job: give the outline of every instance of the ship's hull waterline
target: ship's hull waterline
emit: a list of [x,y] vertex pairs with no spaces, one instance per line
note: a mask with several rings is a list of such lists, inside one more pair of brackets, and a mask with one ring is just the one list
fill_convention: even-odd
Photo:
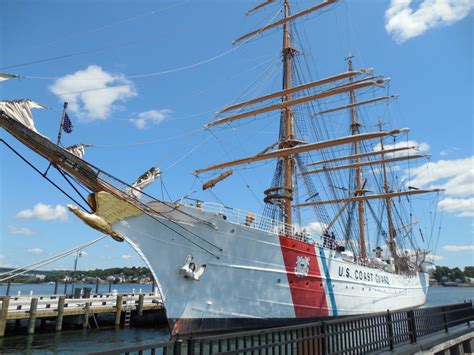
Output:
[[[409,276],[395,274],[345,261],[337,251],[249,226],[230,222],[224,213],[210,213],[199,208],[181,205],[179,209],[189,214],[184,221],[183,214],[176,210],[164,218],[145,214],[124,219],[113,224],[113,228],[124,237],[143,258],[152,271],[158,283],[173,334],[195,333],[226,329],[249,328],[265,325],[278,325],[342,315],[351,315],[378,312],[419,306],[425,303],[428,286],[428,275],[420,272]],[[191,257],[196,269],[205,270],[196,279],[183,272],[182,267],[188,265]],[[189,215],[198,217],[193,220]]]

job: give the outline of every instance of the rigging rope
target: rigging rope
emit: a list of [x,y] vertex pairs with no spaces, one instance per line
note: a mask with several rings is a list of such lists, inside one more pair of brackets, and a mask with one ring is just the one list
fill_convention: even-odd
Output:
[[[171,8],[178,7],[190,0],[186,0],[180,3],[172,5],[162,9],[156,10],[146,13],[137,15],[100,27],[86,31],[73,34],[65,37],[66,38],[74,38],[79,36],[85,33],[95,33],[108,28],[115,26],[115,25],[125,23],[133,20],[162,12]],[[53,57],[45,58],[28,62],[6,66],[0,68],[0,70],[31,65],[55,60],[62,59],[75,56],[85,54],[96,52],[104,50],[111,48],[117,47],[117,45],[113,46],[107,46],[90,50],[82,51]],[[54,78],[48,77],[20,76],[20,78],[36,79],[45,80],[55,80],[58,78]],[[54,44],[62,41],[61,40],[51,43]],[[129,43],[119,45],[120,46],[131,44]]]
[[[212,62],[221,58],[239,49],[247,43],[258,34],[256,34],[240,44],[230,49],[219,54],[201,61],[195,63],[180,67],[157,72],[142,74],[126,76],[121,77],[121,79],[134,79],[159,76],[178,72],[190,69]],[[89,89],[71,92],[62,93],[54,94],[57,96],[62,96],[82,93],[103,90],[111,89],[121,87],[127,87],[133,84],[125,84],[114,86],[93,88]],[[56,80],[60,77],[37,77],[35,79],[50,80]],[[268,23],[272,22],[281,10],[281,7],[268,22]],[[20,78],[32,79],[36,77],[21,76]],[[9,67],[0,68],[1,69],[5,69]]]
[[93,244],[107,237],[107,234],[96,239],[73,248],[39,261],[26,266],[22,267],[6,272],[0,274],[0,276],[11,274],[9,277],[0,278],[0,282],[3,282],[17,276],[21,275],[49,264],[68,256]]

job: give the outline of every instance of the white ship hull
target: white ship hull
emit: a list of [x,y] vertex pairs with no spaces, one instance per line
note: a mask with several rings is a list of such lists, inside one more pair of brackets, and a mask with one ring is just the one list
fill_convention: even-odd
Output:
[[[297,322],[305,318],[315,319],[336,316],[378,312],[419,306],[425,303],[428,286],[428,275],[424,273],[415,273],[409,276],[395,274],[343,260],[340,253],[318,245],[279,235],[276,227],[271,231],[239,223],[241,216],[234,221],[224,213],[211,213],[195,207],[179,206],[181,210],[213,224],[199,222],[176,211],[166,214],[166,218],[144,214],[114,223],[113,228],[127,240],[143,258],[152,271],[158,284],[169,320],[174,334],[216,330],[226,328],[249,328],[253,326]],[[190,254],[197,268],[206,264],[205,272],[196,280],[185,276],[180,270]]]

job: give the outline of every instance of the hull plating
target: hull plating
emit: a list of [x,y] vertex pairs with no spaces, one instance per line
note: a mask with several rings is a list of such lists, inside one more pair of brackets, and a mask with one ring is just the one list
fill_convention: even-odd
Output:
[[[232,323],[240,328],[244,320],[250,328],[255,323],[274,323],[280,320],[311,318],[368,313],[419,306],[425,303],[428,283],[427,274],[419,273],[411,277],[393,274],[344,261],[338,253],[318,246],[249,227],[228,222],[222,214],[205,212],[196,208],[185,207],[188,212],[215,225],[186,221],[177,223],[162,218],[143,215],[114,223],[114,229],[126,238],[141,255],[157,279],[168,317],[175,333],[205,331],[215,327],[233,328]],[[189,254],[198,268],[205,265],[205,270],[198,280],[184,277],[180,270]]]

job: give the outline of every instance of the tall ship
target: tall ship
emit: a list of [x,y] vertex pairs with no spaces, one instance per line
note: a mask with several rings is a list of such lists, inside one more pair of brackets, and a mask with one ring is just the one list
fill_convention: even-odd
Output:
[[[16,139],[49,161],[51,169],[57,169],[70,185],[81,184],[89,193],[68,208],[90,226],[132,246],[151,270],[157,283],[173,335],[288,324],[338,316],[345,316],[422,306],[426,301],[429,273],[435,267],[426,259],[429,252],[423,245],[410,205],[422,194],[439,193],[439,189],[422,189],[393,180],[395,164],[428,157],[406,142],[407,128],[390,129],[379,117],[362,118],[363,110],[394,99],[387,91],[388,78],[376,74],[373,68],[354,69],[352,55],[347,55],[344,72],[316,80],[308,80],[300,69],[302,48],[297,47],[294,34],[297,22],[333,9],[338,0],[328,0],[298,12],[293,12],[289,0],[268,0],[248,11],[250,15],[271,4],[279,3],[278,19],[237,39],[234,44],[241,45],[270,31],[282,31],[282,89],[223,107],[205,127],[210,130],[215,127],[228,128],[245,122],[249,130],[255,119],[274,120],[268,124],[279,125],[279,135],[271,142],[262,142],[262,150],[253,155],[196,169],[193,173],[206,178],[202,188],[207,190],[232,178],[234,170],[264,162],[274,164],[275,170],[263,195],[264,209],[260,214],[213,203],[184,198],[175,202],[154,198],[143,189],[161,174],[159,168],[152,168],[132,184],[124,182],[83,159],[84,144],[66,148],[36,131],[31,111],[37,104],[28,100],[0,101],[0,125]],[[64,110],[61,125],[64,129],[68,119]],[[336,115],[340,128],[330,127]]]

